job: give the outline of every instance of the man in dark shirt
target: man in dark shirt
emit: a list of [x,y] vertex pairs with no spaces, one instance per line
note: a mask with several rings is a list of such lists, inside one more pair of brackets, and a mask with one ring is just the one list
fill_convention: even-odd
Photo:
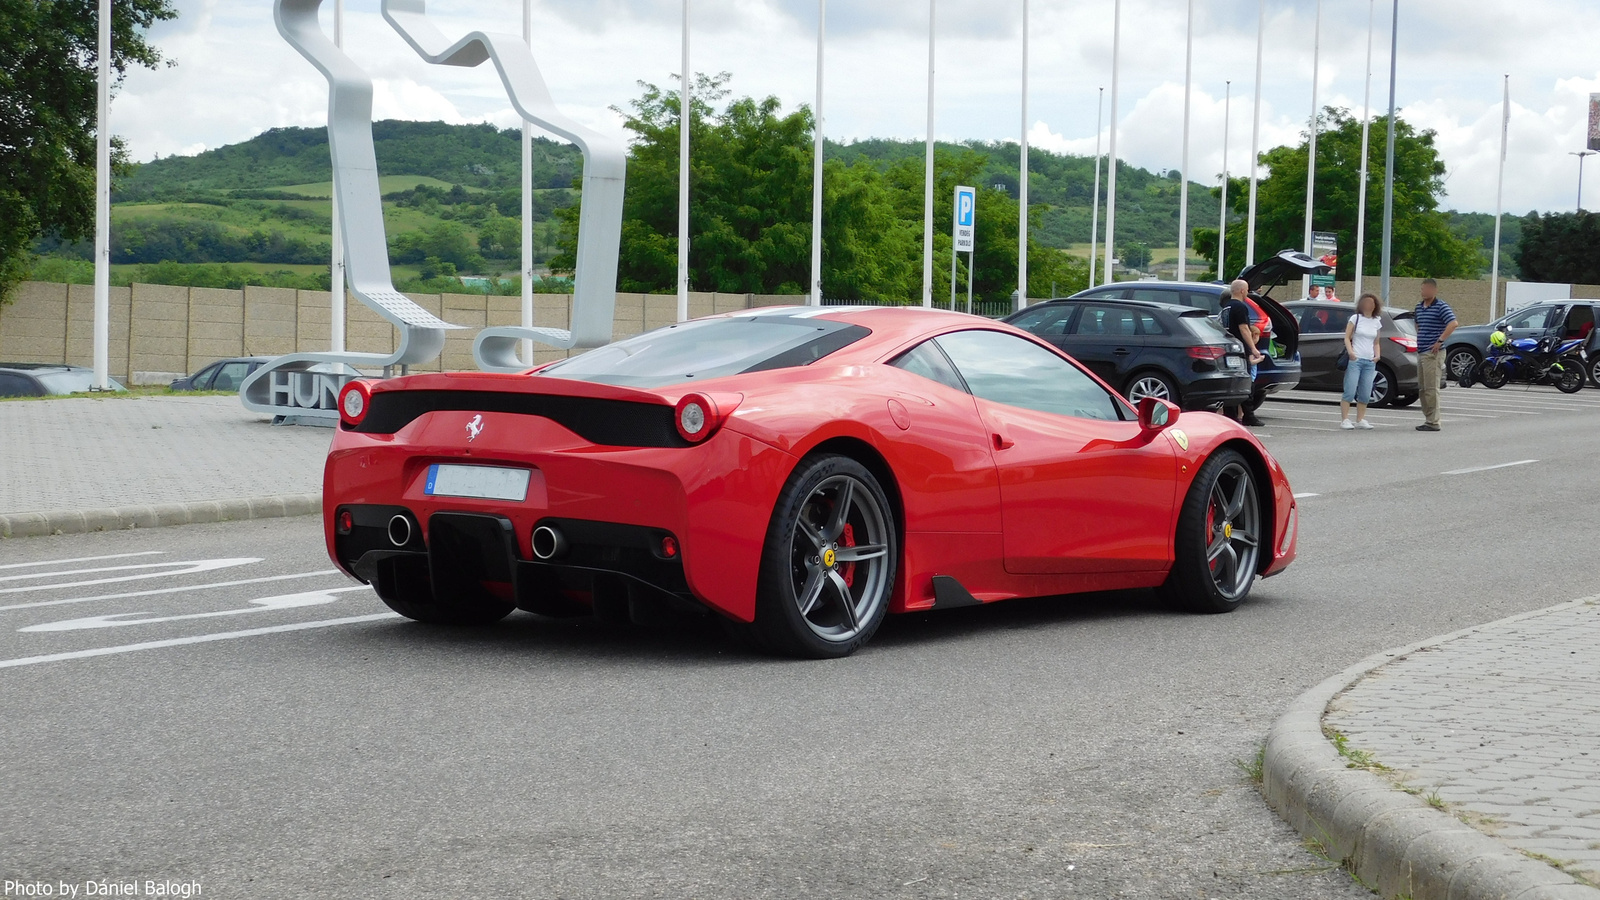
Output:
[[1449,305],[1437,298],[1437,282],[1429,277],[1421,283],[1421,301],[1414,309],[1417,343],[1421,406],[1426,421],[1415,430],[1430,432],[1440,432],[1439,394],[1442,378],[1445,342],[1458,326],[1457,318]]
[[[1229,336],[1238,338],[1246,345],[1252,380],[1256,376],[1257,366],[1264,357],[1257,348],[1256,333],[1252,323],[1252,313],[1245,300],[1248,295],[1248,282],[1237,280],[1230,284],[1229,292],[1223,295],[1219,315],[1224,328]],[[1264,424],[1249,407],[1230,406],[1225,408],[1224,414],[1241,421],[1244,425],[1257,426]]]

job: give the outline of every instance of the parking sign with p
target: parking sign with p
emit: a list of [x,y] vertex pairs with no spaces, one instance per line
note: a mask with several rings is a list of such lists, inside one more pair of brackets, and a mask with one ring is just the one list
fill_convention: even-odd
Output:
[[959,186],[955,188],[954,204],[953,249],[958,252],[973,252],[975,244],[975,188],[968,186]]

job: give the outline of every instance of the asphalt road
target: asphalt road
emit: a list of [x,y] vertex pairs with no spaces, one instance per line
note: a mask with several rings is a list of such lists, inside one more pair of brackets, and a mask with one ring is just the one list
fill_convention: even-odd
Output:
[[1372,895],[1313,854],[1265,805],[1236,762],[1251,758],[1279,709],[1305,688],[1368,653],[1594,592],[1595,454],[1600,394],[1448,389],[1444,433],[1417,434],[1418,411],[1374,412],[1374,432],[1340,432],[1327,397],[1268,403],[1264,433],[1303,497],[1301,560],[1231,616],[1170,613],[1146,593],[1038,600],[890,619],[867,650],[843,662],[796,662],[749,655],[709,629],[611,630],[517,615],[488,630],[438,630],[391,617],[369,591],[331,572],[314,518],[0,542],[0,880],[55,883],[128,878],[201,884],[204,897],[910,897],[1362,898]]

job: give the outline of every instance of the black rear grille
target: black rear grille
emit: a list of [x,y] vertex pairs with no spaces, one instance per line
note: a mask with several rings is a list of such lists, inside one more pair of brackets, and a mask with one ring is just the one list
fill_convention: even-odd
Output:
[[376,434],[393,434],[427,412],[444,411],[491,412],[536,416],[551,419],[591,443],[610,446],[667,448],[691,446],[675,431],[672,406],[616,400],[514,392],[484,391],[402,390],[373,393],[368,413],[354,431]]

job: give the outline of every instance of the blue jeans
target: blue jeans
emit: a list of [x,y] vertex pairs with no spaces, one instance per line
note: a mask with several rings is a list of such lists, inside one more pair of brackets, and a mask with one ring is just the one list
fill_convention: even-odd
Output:
[[1346,402],[1356,402],[1363,405],[1370,403],[1376,372],[1376,361],[1372,359],[1351,359],[1345,371],[1342,400]]

